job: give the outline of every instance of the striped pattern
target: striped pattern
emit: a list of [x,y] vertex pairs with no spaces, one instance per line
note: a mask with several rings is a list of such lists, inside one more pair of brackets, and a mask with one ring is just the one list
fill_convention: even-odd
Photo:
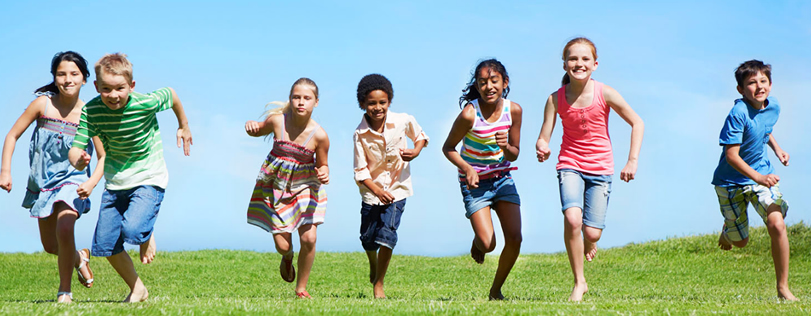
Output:
[[324,222],[327,200],[326,191],[322,188],[315,169],[314,151],[292,142],[283,140],[274,140],[273,147],[262,166],[255,185],[248,209],[247,216],[248,223],[259,227],[271,233],[293,232],[303,225],[312,224],[319,224]]
[[161,138],[156,113],[171,108],[173,104],[172,91],[168,88],[162,88],[150,94],[131,92],[127,105],[121,109],[111,110],[97,97],[90,101],[84,106],[73,146],[84,150],[92,136],[100,136],[107,154],[104,171],[106,182],[106,188],[112,190],[123,190],[142,185],[151,185],[166,188],[168,181],[168,172],[165,165]]
[[61,120],[54,118],[44,116],[40,116],[37,120],[37,126],[38,128],[47,130],[66,136],[74,137],[77,130],[78,124],[73,123]]
[[[475,108],[476,114],[476,118],[473,127],[465,136],[463,140],[463,145],[460,154],[463,159],[474,168],[479,176],[518,169],[510,166],[510,162],[504,158],[503,151],[496,143],[495,134],[500,131],[508,131],[511,126],[510,101],[504,98],[504,100],[500,118],[495,123],[488,123],[482,115],[477,99],[469,103]],[[460,181],[464,179],[465,175],[464,171],[459,170]]]

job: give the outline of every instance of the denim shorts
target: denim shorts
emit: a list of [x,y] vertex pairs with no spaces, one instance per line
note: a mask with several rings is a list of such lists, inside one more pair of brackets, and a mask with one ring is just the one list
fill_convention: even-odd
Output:
[[582,210],[583,222],[586,226],[602,229],[605,229],[605,217],[611,191],[612,175],[595,175],[584,173],[571,169],[559,169],[558,174],[562,211],[576,206]]
[[732,241],[740,241],[748,238],[748,230],[749,224],[747,212],[747,202],[751,203],[766,224],[768,216],[767,211],[769,206],[773,204],[780,206],[783,218],[787,216],[788,205],[779,190],[779,183],[770,188],[757,184],[753,185],[733,186],[724,187],[716,186],[715,189],[719,202],[721,212],[725,219],[723,228],[728,238]]
[[477,188],[470,189],[466,182],[461,182],[460,186],[466,211],[465,216],[469,219],[474,213],[499,201],[503,201],[515,204],[520,205],[520,199],[513,180],[509,172],[507,172],[501,176],[489,178],[484,180],[480,180]]
[[376,251],[381,245],[391,249],[395,247],[398,239],[397,230],[400,224],[400,220],[406,203],[406,198],[392,203],[384,205],[372,205],[362,202],[361,213],[360,240],[365,251]]
[[134,188],[123,190],[105,190],[102,197],[102,201],[99,212],[99,216],[93,240],[92,251],[92,256],[103,257],[112,256],[124,251],[124,242],[137,245],[147,242],[151,236],[153,229],[165,191],[161,188],[153,186],[139,186]]

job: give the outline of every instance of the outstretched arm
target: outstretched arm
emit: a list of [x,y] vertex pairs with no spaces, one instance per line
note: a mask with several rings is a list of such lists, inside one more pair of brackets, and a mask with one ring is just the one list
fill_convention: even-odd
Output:
[[539,162],[543,162],[549,159],[551,152],[549,148],[549,142],[556,123],[556,119],[557,107],[555,103],[555,94],[551,94],[547,100],[544,111],[544,117],[541,129],[536,144],[536,155]]
[[[103,146],[102,142],[98,136],[95,136],[92,138],[97,155],[97,163],[96,167],[91,176],[87,181],[79,185],[77,192],[81,199],[86,199],[91,195],[93,190],[100,181],[104,173],[104,167],[106,159],[106,153]],[[87,155],[87,152],[82,151],[83,155]],[[88,163],[89,161],[89,157],[87,157]]]
[[188,120],[181,102],[177,94],[173,88],[168,88],[171,90],[173,103],[172,108],[178,120],[177,143],[178,148],[183,147],[184,155],[189,156],[190,154],[190,147],[193,143],[192,139],[192,135],[189,127]]
[[606,101],[612,109],[632,127],[630,149],[627,163],[621,172],[621,180],[628,182],[634,179],[638,163],[638,159],[644,132],[644,124],[642,120],[618,92],[609,86],[604,86],[603,95]]
[[784,166],[788,166],[789,164],[789,154],[784,151],[781,148],[772,134],[769,135],[769,140],[768,144],[773,150],[775,154],[780,161]]
[[274,126],[277,124],[284,124],[283,120],[281,119],[281,115],[268,115],[263,121],[259,122],[250,120],[246,122],[245,127],[246,133],[251,136],[256,137],[268,135],[274,132]]
[[462,158],[455,147],[461,142],[467,132],[472,128],[475,116],[474,109],[469,104],[461,112],[454,122],[450,131],[442,148],[443,152],[447,159],[459,169],[465,172],[467,184],[472,188],[478,188],[478,175],[474,169],[466,162]]
[[23,113],[14,124],[9,132],[6,136],[2,152],[2,164],[0,167],[0,188],[9,192],[12,190],[11,165],[11,161],[16,144],[16,142],[25,131],[29,125],[37,119],[42,113],[42,109],[45,105],[47,97],[41,96],[31,102]]

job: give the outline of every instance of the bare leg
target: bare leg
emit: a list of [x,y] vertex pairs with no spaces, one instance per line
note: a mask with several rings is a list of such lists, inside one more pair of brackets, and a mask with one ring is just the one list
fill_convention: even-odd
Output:
[[296,293],[306,292],[306,287],[314,260],[316,248],[317,226],[310,224],[308,225],[304,225],[299,228],[300,246],[300,252],[298,260],[298,277],[296,287]]
[[[43,246],[46,252],[58,255],[58,269],[60,280],[58,292],[71,292],[71,284],[73,268],[79,264],[79,256],[75,250],[74,235],[74,227],[78,214],[62,202],[57,202],[53,207],[53,211],[52,215],[39,221],[40,235]],[[64,295],[57,298],[60,303],[70,303],[72,300],[70,296]],[[87,268],[83,268],[84,272],[87,273]]]
[[377,271],[378,259],[378,255],[377,251],[366,251],[366,253],[369,263],[369,277],[370,283],[374,284],[376,283]]
[[135,270],[132,260],[126,251],[124,251],[106,258],[111,265],[127,284],[131,290],[130,294],[124,299],[124,302],[132,303],[135,302],[144,302],[148,297],[148,291]]
[[571,268],[574,278],[574,285],[569,300],[572,301],[581,301],[584,294],[589,290],[585,279],[583,267],[584,251],[583,237],[581,236],[582,224],[582,210],[577,207],[572,207],[564,211],[564,240]]
[[482,264],[485,259],[485,254],[493,251],[496,247],[496,243],[492,221],[490,207],[486,207],[474,213],[470,218],[471,223],[474,233],[474,237],[471,248],[471,256],[475,262]]
[[282,254],[282,259],[280,265],[280,277],[287,282],[293,282],[295,279],[295,270],[292,266],[292,262],[294,254],[292,243],[292,237],[290,233],[279,233],[273,235],[275,246],[278,253]]
[[582,227],[583,231],[584,254],[586,261],[590,262],[596,257],[597,251],[597,243],[601,237],[602,229],[591,227],[584,224]]
[[768,209],[767,224],[766,224],[771,240],[771,251],[775,268],[778,297],[785,300],[794,301],[798,300],[791,292],[788,285],[789,265],[789,259],[790,251],[786,228],[780,208],[777,204],[771,204]]
[[384,290],[384,280],[390,260],[392,256],[392,249],[384,246],[380,246],[378,254],[377,259],[376,279],[374,283],[374,298],[386,298]]
[[140,259],[143,264],[147,264],[151,263],[154,259],[156,255],[156,245],[154,235],[154,230],[149,240],[145,243],[140,245]]
[[502,227],[505,239],[505,245],[499,258],[499,262],[495,277],[488,296],[492,300],[500,300],[504,299],[501,290],[503,285],[507,278],[519,255],[522,241],[521,224],[520,206],[517,204],[501,201],[495,203],[495,209]]

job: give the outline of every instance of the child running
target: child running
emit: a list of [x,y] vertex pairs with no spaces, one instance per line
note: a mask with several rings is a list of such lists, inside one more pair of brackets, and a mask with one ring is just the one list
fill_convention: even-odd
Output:
[[[460,98],[461,113],[457,117],[443,146],[444,155],[458,168],[461,191],[466,211],[465,215],[470,221],[475,235],[471,247],[471,256],[479,265],[485,261],[485,253],[492,252],[496,246],[496,242],[490,209],[495,209],[503,230],[505,241],[494,280],[489,293],[489,300],[503,300],[502,287],[520,253],[522,239],[521,228],[520,199],[509,171],[518,169],[511,166],[511,162],[516,160],[519,154],[520,130],[522,119],[522,107],[518,104],[506,99],[509,92],[509,77],[503,64],[495,59],[490,59],[479,62]],[[459,142],[463,142],[461,152],[457,152],[455,147]]]
[[574,279],[574,285],[569,300],[581,301],[588,289],[583,270],[583,258],[590,262],[595,258],[597,250],[596,245],[602,234],[614,170],[613,155],[608,129],[609,112],[611,108],[632,127],[629,158],[621,173],[620,179],[627,182],[634,179],[644,130],[643,121],[615,89],[591,79],[592,72],[598,67],[596,47],[588,38],[579,37],[569,41],[563,49],[563,68],[566,72],[562,81],[562,87],[550,95],[546,102],[542,127],[536,145],[538,162],[547,161],[551,153],[548,145],[556,120],[556,114],[560,116],[563,127],[563,133],[559,161],[556,167],[558,174],[562,211],[564,215],[564,240]]
[[[354,133],[354,169],[355,179],[362,197],[360,239],[369,261],[370,269],[370,281],[374,286],[374,298],[385,298],[384,280],[393,250],[398,240],[397,231],[407,198],[413,195],[409,162],[417,157],[429,139],[413,116],[403,113],[388,112],[393,96],[392,83],[384,76],[377,74],[371,74],[362,78],[358,84],[357,95],[360,108],[366,112]],[[406,137],[412,140],[414,148],[409,150]]]
[[736,70],[737,90],[743,97],[736,100],[726,119],[720,134],[719,144],[724,147],[712,180],[719,202],[721,212],[725,219],[718,243],[723,250],[730,250],[733,246],[743,248],[749,241],[748,230],[747,202],[751,203],[765,223],[771,239],[771,251],[775,269],[777,294],[780,299],[792,301],[798,300],[789,289],[788,282],[790,249],[784,219],[787,213],[788,205],[779,190],[779,178],[775,173],[767,154],[766,145],[770,146],[782,164],[788,167],[789,155],[781,149],[771,132],[779,117],[781,108],[776,99],[769,96],[772,83],[771,76],[771,66],[758,60],[750,60],[741,64]]
[[292,264],[294,253],[292,243],[292,232],[298,231],[301,249],[297,264],[299,272],[295,290],[297,298],[311,298],[306,288],[315,255],[316,234],[317,226],[324,222],[327,200],[327,194],[322,184],[329,184],[328,152],[330,143],[327,134],[320,125],[311,119],[312,112],[318,104],[318,86],[309,78],[300,78],[292,85],[288,102],[271,102],[281,106],[267,112],[264,122],[246,121],[245,128],[247,134],[255,137],[274,134],[273,147],[261,167],[251,198],[247,214],[248,223],[259,227],[273,234],[273,239],[277,250],[282,256],[280,267],[280,275],[287,283],[296,280],[296,272]]
[[[89,196],[101,178],[104,161],[104,151],[97,136],[92,139],[97,149],[98,164],[96,171],[91,174],[89,169],[83,172],[72,167],[67,159],[76,131],[84,102],[79,99],[80,89],[86,82],[89,73],[86,60],[76,52],[69,51],[56,54],[52,60],[51,67],[53,82],[36,90],[37,97],[17,120],[6,137],[2,154],[2,167],[0,171],[0,188],[10,192],[13,187],[10,170],[13,153],[17,141],[32,122],[37,122],[29,147],[30,171],[26,193],[22,206],[29,209],[31,217],[38,218],[41,241],[45,251],[58,256],[59,287],[56,300],[60,303],[72,303],[71,282],[72,270],[75,266],[79,282],[89,289],[93,284],[93,273],[88,266],[90,254],[88,248],[76,251],[74,239],[74,224],[79,217],[90,210]],[[87,151],[92,154],[94,145],[90,144]]]
[[163,155],[163,150],[156,113],[171,108],[177,117],[179,127],[176,134],[178,147],[183,146],[184,155],[189,155],[192,138],[184,109],[173,88],[161,88],[150,94],[142,94],[133,91],[135,84],[132,72],[132,65],[123,53],[105,55],[95,64],[96,90],[101,94],[87,103],[81,112],[81,121],[70,151],[70,163],[81,171],[87,164],[88,158],[86,150],[89,138],[98,136],[102,139],[108,158],[103,169],[106,182],[93,241],[92,255],[105,257],[131,290],[123,302],[140,302],[148,299],[148,291],[136,272],[130,256],[124,250],[124,242],[140,246],[140,259],[143,264],[151,263],[155,259],[156,251],[153,229],[168,181],[168,174]]

